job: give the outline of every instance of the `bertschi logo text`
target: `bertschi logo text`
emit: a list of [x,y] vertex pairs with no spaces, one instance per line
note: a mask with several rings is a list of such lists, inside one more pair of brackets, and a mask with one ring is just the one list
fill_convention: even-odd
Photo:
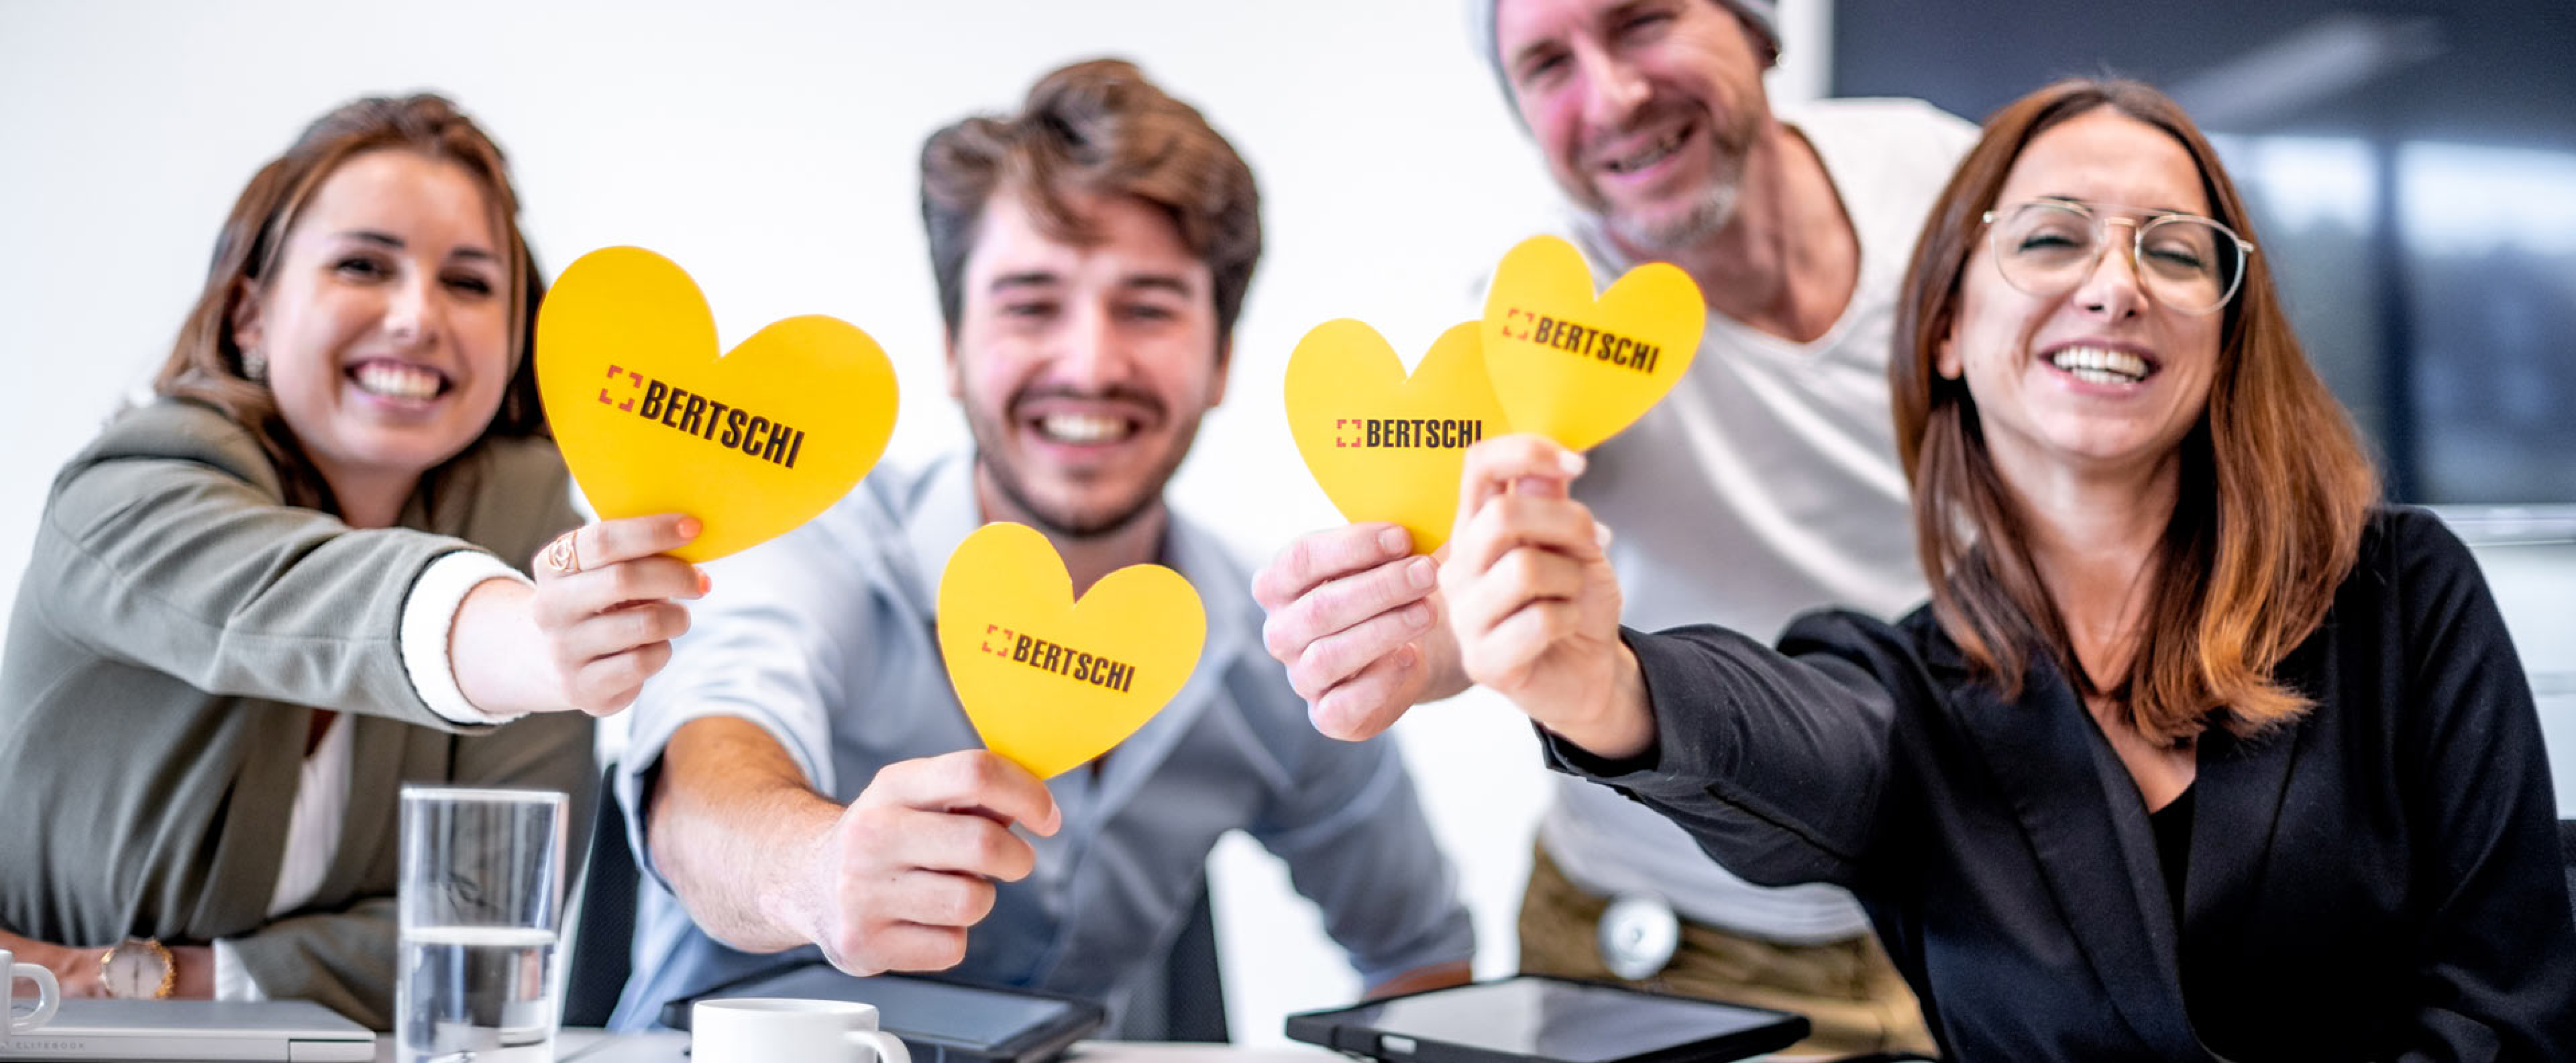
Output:
[[1389,449],[1465,449],[1484,439],[1485,425],[1481,419],[1354,418],[1336,418],[1334,439],[1336,448]]
[[1123,693],[1131,692],[1136,666],[1014,631],[998,624],[987,624],[987,636],[980,647],[983,651],[1078,682]]
[[[599,391],[598,402],[741,454],[791,470],[795,467],[806,432],[742,408],[679,388],[614,364],[607,366],[607,376],[612,383]],[[612,397],[616,379],[624,376],[628,393],[621,403]]]
[[1660,355],[1660,346],[1644,341],[1517,308],[1507,308],[1502,333],[1505,337],[1529,342],[1649,375],[1654,374]]

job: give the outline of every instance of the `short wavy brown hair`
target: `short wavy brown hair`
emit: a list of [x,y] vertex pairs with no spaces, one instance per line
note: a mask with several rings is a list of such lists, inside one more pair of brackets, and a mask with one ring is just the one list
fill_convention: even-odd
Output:
[[231,325],[232,307],[275,270],[287,234],[305,203],[342,162],[366,152],[391,148],[459,165],[481,185],[496,233],[508,244],[502,255],[508,274],[512,374],[497,413],[480,438],[549,435],[532,367],[533,325],[543,286],[519,225],[517,199],[502,151],[473,121],[443,96],[425,93],[402,97],[366,97],[339,106],[314,121],[284,153],[263,166],[239,195],[218,236],[205,283],[153,385],[156,395],[192,400],[215,409],[251,431],[279,471],[289,504],[331,509],[330,490],[280,416],[270,386],[246,373]]
[[1174,222],[1185,246],[1210,269],[1222,357],[1262,250],[1258,189],[1250,167],[1197,110],[1165,93],[1130,62],[1099,58],[1055,70],[1033,85],[1017,115],[970,117],[933,133],[921,151],[922,210],[943,319],[953,334],[961,318],[964,262],[975,244],[986,204],[998,188],[1024,197],[1041,231],[1051,238],[1086,246],[1099,237],[1064,197],[1069,192],[1135,197],[1159,208]]

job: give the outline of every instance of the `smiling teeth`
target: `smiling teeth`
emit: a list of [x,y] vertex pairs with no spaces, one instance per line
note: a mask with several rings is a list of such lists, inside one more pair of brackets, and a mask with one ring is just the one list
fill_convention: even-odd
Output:
[[1618,173],[1627,173],[1642,169],[1662,160],[1678,149],[1683,137],[1682,131],[1676,130],[1635,155],[1622,159],[1613,159],[1606,164],[1608,169]]
[[2087,347],[2069,347],[2050,355],[2051,364],[2085,382],[2099,384],[2130,384],[2142,381],[2149,375],[2149,365],[2142,357],[2128,352]]
[[360,366],[354,375],[360,389],[370,393],[404,399],[428,399],[436,396],[440,387],[440,377],[434,372],[410,366],[377,362]]
[[1119,441],[1128,436],[1132,430],[1129,422],[1123,418],[1077,413],[1059,413],[1040,418],[1039,427],[1044,434],[1058,441],[1081,444]]

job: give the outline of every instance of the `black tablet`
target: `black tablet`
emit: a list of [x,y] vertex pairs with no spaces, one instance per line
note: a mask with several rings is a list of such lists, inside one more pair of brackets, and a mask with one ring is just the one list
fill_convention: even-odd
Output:
[[990,987],[915,976],[887,975],[855,978],[816,958],[762,971],[708,988],[666,1004],[660,1017],[665,1025],[684,1031],[690,1027],[690,1006],[700,999],[743,998],[783,998],[855,1001],[877,1006],[881,1028],[901,1038],[917,1063],[1043,1063],[1104,1023],[1105,1009],[1090,1001],[1024,990]]
[[1286,1032],[1290,1038],[1390,1063],[1663,1063],[1667,1061],[1736,1059],[1787,1047],[1809,1034],[1808,1020],[1790,1013],[1645,992],[1616,985],[1527,975],[1393,997],[1351,1007],[1289,1015]]

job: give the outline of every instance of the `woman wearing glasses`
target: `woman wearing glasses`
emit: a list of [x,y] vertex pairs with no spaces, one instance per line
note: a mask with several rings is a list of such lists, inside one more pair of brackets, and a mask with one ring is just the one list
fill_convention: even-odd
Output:
[[1618,628],[1618,590],[1588,513],[1562,496],[1581,459],[1527,435],[1491,441],[1470,452],[1453,556],[1440,573],[1467,670],[1538,721],[1559,766],[1626,790],[1672,817],[1733,871],[1759,883],[1838,882],[1861,897],[1949,1058],[1969,1060],[2576,1059],[2576,943],[2539,728],[2524,674],[2468,551],[2427,513],[2376,504],[2376,480],[2346,418],[2304,360],[2253,243],[2241,200],[2204,139],[2167,97],[2135,82],[2068,81],[2001,110],[1934,206],[1901,297],[1891,383],[1932,603],[1893,625],[1845,612],[1803,618],[1774,651],[1716,627],[1645,634]]

